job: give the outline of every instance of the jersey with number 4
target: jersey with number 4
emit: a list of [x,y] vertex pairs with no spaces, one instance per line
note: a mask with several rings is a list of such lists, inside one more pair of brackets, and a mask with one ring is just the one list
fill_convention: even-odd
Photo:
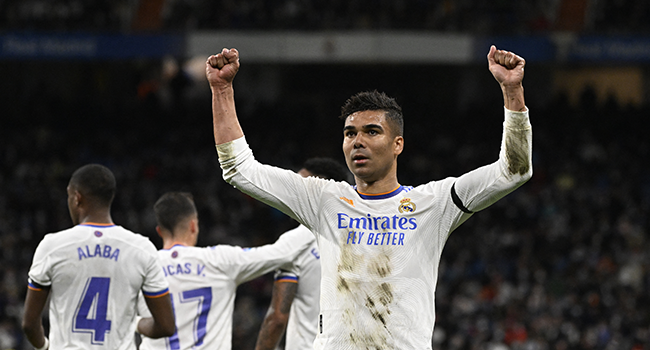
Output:
[[147,238],[116,225],[90,224],[86,223],[52,234],[47,234],[37,247],[29,273],[29,288],[38,290],[50,286],[50,301],[49,312],[50,328],[49,337],[51,349],[135,349],[134,331],[136,326],[134,322],[138,298],[141,291],[148,297],[156,297],[168,294],[168,285],[158,264],[156,248]]
[[[164,349],[174,350],[197,349],[218,349],[227,350],[231,349],[232,325],[235,298],[237,286],[281,267],[290,268],[293,260],[310,245],[312,237],[302,235],[294,229],[282,235],[275,243],[255,248],[243,248],[235,246],[221,245],[209,247],[193,247],[176,245],[169,249],[160,250],[158,254],[159,262],[170,285],[170,289],[176,321],[177,332],[171,337],[158,339],[143,338],[140,350]],[[139,306],[142,316],[148,313]]]
[[217,146],[224,179],[241,191],[284,212],[309,228],[316,236],[320,252],[322,272],[319,329],[314,345],[314,349],[431,349],[435,314],[434,299],[441,253],[449,235],[475,212],[484,209],[526,182],[532,174],[531,150],[532,134],[527,112],[506,111],[501,149],[498,161],[459,176],[430,182],[416,187],[400,186],[386,193],[376,195],[362,194],[346,183],[312,177],[305,178],[291,171],[261,164],[256,161],[244,138]]

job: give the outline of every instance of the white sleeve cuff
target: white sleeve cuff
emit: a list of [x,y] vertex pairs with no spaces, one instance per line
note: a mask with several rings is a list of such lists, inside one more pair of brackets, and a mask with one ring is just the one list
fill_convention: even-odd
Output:
[[220,161],[226,161],[234,158],[241,153],[249,149],[245,136],[241,136],[243,137],[236,139],[232,141],[217,145],[216,144],[216,148]]
[[511,129],[522,130],[526,130],[531,129],[531,124],[529,118],[529,108],[522,112],[509,110],[504,107],[505,119],[504,123],[506,128]]

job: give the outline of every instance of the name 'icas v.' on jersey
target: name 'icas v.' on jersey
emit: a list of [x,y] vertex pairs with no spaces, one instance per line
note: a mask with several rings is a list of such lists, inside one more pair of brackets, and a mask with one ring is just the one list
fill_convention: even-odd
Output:
[[240,190],[290,215],[315,233],[320,250],[322,272],[320,329],[314,345],[315,349],[430,349],[435,317],[434,298],[441,252],[450,233],[477,211],[485,208],[523,184],[532,175],[531,154],[532,134],[527,112],[506,111],[501,149],[498,161],[457,177],[452,177],[415,187],[400,186],[389,193],[373,196],[360,194],[350,184],[311,177],[305,178],[290,171],[261,164],[255,160],[244,138],[217,146],[224,179]]
[[[163,249],[158,252],[158,259],[166,278],[169,282],[177,328],[176,332],[172,337],[156,339],[143,337],[140,350],[157,349],[183,350],[190,349],[214,349],[229,350],[232,346],[232,324],[237,286],[279,268],[291,268],[292,261],[310,245],[313,238],[302,234],[295,229],[284,233],[275,243],[253,248],[244,248],[236,246],[220,245],[208,247],[195,247],[176,245],[169,249]],[[142,316],[149,316],[141,303],[138,310]]]

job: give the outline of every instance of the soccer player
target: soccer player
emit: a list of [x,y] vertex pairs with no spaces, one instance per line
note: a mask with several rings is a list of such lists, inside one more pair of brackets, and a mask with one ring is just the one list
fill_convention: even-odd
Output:
[[233,80],[240,67],[239,54],[236,49],[226,49],[209,57],[206,63],[206,73],[212,92],[213,123],[216,146],[225,180],[243,192],[288,214],[315,233],[321,256],[321,297],[318,334],[314,344],[314,349],[430,349],[435,318],[435,294],[440,256],[448,236],[474,213],[487,207],[525,183],[532,175],[532,133],[522,85],[525,61],[516,54],[492,46],[487,56],[488,68],[501,87],[504,101],[503,137],[498,158],[495,162],[459,176],[432,181],[416,187],[401,185],[397,178],[397,159],[404,147],[402,111],[395,100],[380,92],[362,92],[353,96],[343,105],[341,116],[344,120],[342,148],[346,162],[355,179],[356,186],[311,177],[304,178],[292,172],[259,163],[248,146],[236,114],[234,99]]
[[[113,173],[107,168],[98,164],[88,164],[74,171],[67,187],[69,213],[75,227],[45,236],[36,249],[30,270],[23,320],[23,329],[30,343],[38,349],[136,349],[134,331],[152,337],[168,336],[174,333],[173,312],[168,290],[168,284],[157,261],[156,248],[150,240],[113,223],[110,213],[111,204],[115,194],[116,182]],[[138,296],[141,291],[144,295],[149,309],[153,318],[144,318],[135,323]],[[50,299],[49,314],[50,325],[49,340],[44,334],[41,316],[49,295]]]
[[[296,258],[293,270],[280,270],[276,271],[270,308],[262,324],[258,337],[255,350],[275,350],[286,330],[285,350],[293,350],[312,349],[317,330],[320,294],[320,256],[314,235],[305,226],[301,225],[295,228],[312,241],[311,246]],[[349,171],[341,164],[330,158],[309,158],[297,173],[304,177],[312,176],[339,181],[347,181]]]
[[[168,281],[174,311],[176,318],[176,333],[164,339],[150,339],[144,336],[139,349],[168,349],[172,350],[187,349],[231,349],[233,312],[236,290],[239,285],[281,267],[290,269],[292,261],[311,245],[313,237],[302,233],[296,229],[283,234],[275,243],[259,247],[244,249],[236,246],[222,245],[207,247],[196,247],[199,231],[198,214],[191,194],[184,192],[169,192],[162,195],[154,205],[154,210],[157,221],[156,230],[163,240],[163,249],[158,252],[158,260]],[[140,307],[140,315],[147,315],[146,311]]]

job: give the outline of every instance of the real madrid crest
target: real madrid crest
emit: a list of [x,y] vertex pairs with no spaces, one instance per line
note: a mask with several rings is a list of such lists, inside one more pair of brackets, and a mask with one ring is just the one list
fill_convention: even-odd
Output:
[[400,204],[398,208],[400,213],[411,213],[415,211],[416,207],[415,203],[411,202],[411,198],[403,198],[400,202]]

